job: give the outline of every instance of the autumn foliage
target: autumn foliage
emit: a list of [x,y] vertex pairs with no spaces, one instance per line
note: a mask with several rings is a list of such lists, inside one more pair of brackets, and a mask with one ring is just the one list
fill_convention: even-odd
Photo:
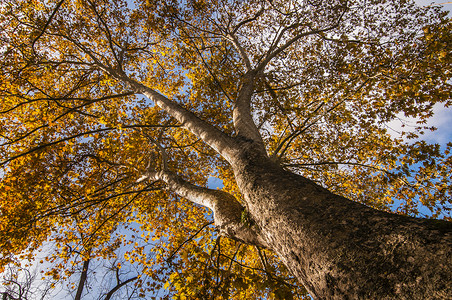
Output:
[[[143,177],[150,170],[168,169],[195,185],[206,186],[210,176],[223,180],[223,190],[241,199],[231,166],[200,137],[186,129],[176,118],[136,90],[137,82],[159,93],[230,136],[238,134],[233,119],[234,106],[248,69],[261,65],[251,99],[251,114],[269,156],[286,169],[309,178],[336,193],[378,209],[416,216],[450,219],[452,189],[450,179],[452,171],[451,143],[440,145],[422,141],[422,133],[435,129],[426,125],[435,105],[451,106],[452,22],[436,7],[420,8],[410,1],[253,1],[193,0],[188,1],[54,0],[10,0],[0,5],[0,176],[0,266],[35,258],[35,253],[45,245],[51,245],[44,277],[69,281],[77,265],[87,260],[114,259],[120,249],[128,249],[121,255],[128,263],[138,266],[137,295],[153,297],[236,299],[301,299],[307,295],[273,252],[223,237],[216,230],[210,211],[181,197],[167,188],[164,182]],[[395,135],[387,124],[404,117],[416,118],[415,128]]]

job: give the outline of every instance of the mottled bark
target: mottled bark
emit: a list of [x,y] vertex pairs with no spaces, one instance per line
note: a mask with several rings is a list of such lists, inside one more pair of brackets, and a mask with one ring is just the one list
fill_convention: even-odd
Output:
[[267,247],[267,245],[261,236],[259,231],[256,227],[245,220],[247,217],[245,208],[230,194],[220,190],[215,190],[197,186],[188,182],[168,171],[159,171],[148,173],[149,178],[156,180],[161,180],[166,183],[168,188],[183,197],[193,202],[206,207],[213,211],[215,224],[221,234],[242,242],[263,247]]
[[194,202],[212,209],[216,225],[222,234],[243,242],[268,248],[276,252],[288,268],[306,288],[315,299],[452,299],[452,224],[443,221],[419,219],[378,211],[334,194],[303,177],[284,170],[260,151],[260,146],[246,140],[241,145],[242,152],[234,158],[233,168],[238,185],[244,197],[247,217],[251,218],[251,222],[243,222],[244,207],[230,194],[193,185],[170,172],[162,171],[149,173],[150,178],[164,181],[170,189]]
[[238,136],[254,141],[255,144],[259,146],[259,151],[265,151],[264,143],[260,134],[253,120],[251,112],[251,99],[254,92],[254,83],[258,75],[261,76],[255,70],[249,71],[243,76],[239,94],[234,105],[233,114],[233,122]]
[[284,170],[272,162],[262,153],[252,146],[248,148],[244,145],[242,154],[238,156],[233,166],[237,182],[244,197],[247,208],[269,248],[275,251],[291,271],[307,289],[315,299],[452,299],[452,224],[443,221],[419,219],[378,211],[334,194],[307,179]]
[[218,153],[223,156],[226,160],[230,160],[231,154],[237,146],[235,140],[227,135],[223,132],[212,125],[206,122],[197,116],[192,112],[186,109],[177,103],[154,90],[144,85],[129,78],[123,74],[110,73],[115,77],[122,80],[138,93],[141,93],[150,99],[158,106],[178,121],[182,127],[186,129],[198,137],[211,147]]
[[[199,137],[227,160],[232,166],[238,186],[244,198],[244,206],[229,194],[192,185],[171,173],[162,171],[149,174],[149,178],[164,181],[170,189],[194,202],[212,209],[216,225],[222,234],[247,243],[266,247],[276,252],[288,268],[306,288],[315,299],[452,299],[452,224],[447,222],[412,218],[378,211],[334,194],[305,178],[284,170],[267,157],[262,141],[252,120],[249,104],[253,91],[254,72],[248,72],[240,90],[233,116],[237,137],[230,137],[174,102],[149,88],[125,78],[132,87],[147,96],[181,123],[183,127]],[[244,223],[242,219],[244,213],[253,221]]]

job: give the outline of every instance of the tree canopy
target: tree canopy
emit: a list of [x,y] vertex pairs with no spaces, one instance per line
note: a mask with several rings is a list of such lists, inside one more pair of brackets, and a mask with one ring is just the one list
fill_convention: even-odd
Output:
[[[422,140],[423,131],[436,129],[426,126],[435,105],[451,106],[452,21],[437,6],[419,8],[413,1],[357,0],[313,1],[153,0],[10,0],[0,5],[0,164],[0,263],[3,267],[20,259],[33,259],[37,250],[47,243],[54,245],[47,259],[53,263],[46,276],[64,279],[72,274],[71,262],[113,258],[117,249],[128,247],[124,256],[130,263],[140,265],[143,279],[135,282],[149,299],[164,287],[166,295],[178,298],[258,299],[266,297],[278,299],[303,298],[307,293],[272,251],[221,236],[213,223],[212,211],[179,195],[160,178],[149,176],[154,170],[169,170],[193,185],[205,187],[211,177],[222,179],[222,189],[241,201],[241,195],[228,159],[213,141],[242,135],[258,141],[272,160],[286,169],[308,178],[335,193],[374,208],[414,216],[423,216],[419,207],[430,209],[429,217],[450,220],[451,200],[452,142],[445,145],[431,144]],[[414,130],[394,135],[387,124],[402,117],[417,118]],[[242,223],[251,222],[243,210]],[[251,103],[237,101],[248,95]]]

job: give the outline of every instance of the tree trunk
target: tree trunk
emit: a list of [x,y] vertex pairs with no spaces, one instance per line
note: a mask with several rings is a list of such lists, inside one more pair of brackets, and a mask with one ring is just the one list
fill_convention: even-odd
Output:
[[88,259],[84,261],[83,264],[81,275],[80,277],[76,295],[74,299],[75,300],[80,300],[82,295],[83,290],[87,279],[88,267],[89,267],[90,259]]
[[[164,170],[147,172],[143,177],[166,182],[170,189],[194,202],[212,209],[215,215],[215,223],[223,234],[248,243],[262,245],[276,252],[288,268],[316,299],[452,299],[452,224],[444,221],[419,219],[378,211],[334,194],[305,178],[284,170],[267,156],[260,140],[255,134],[257,130],[252,122],[248,122],[251,115],[247,113],[246,101],[250,101],[250,93],[241,93],[242,97],[238,100],[244,109],[237,108],[234,116],[238,136],[230,137],[171,100],[151,89],[123,76],[119,77],[137,91],[147,96],[212,148],[231,164],[248,214],[254,224],[245,224],[240,220],[244,208],[232,195],[195,186]],[[244,87],[252,86],[245,83]]]
[[243,195],[246,207],[262,238],[270,248],[276,252],[290,270],[306,288],[315,299],[452,299],[452,223],[436,220],[419,219],[378,211],[334,194],[305,178],[284,170],[255,148],[250,146],[237,155],[233,163],[236,180]]

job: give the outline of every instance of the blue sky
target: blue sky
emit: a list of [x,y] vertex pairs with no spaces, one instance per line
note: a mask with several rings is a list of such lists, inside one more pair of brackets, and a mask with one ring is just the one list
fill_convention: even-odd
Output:
[[[431,143],[438,143],[444,145],[448,142],[452,141],[452,108],[446,108],[441,105],[436,105],[434,108],[434,116],[429,121],[427,125],[430,126],[434,126],[438,128],[438,130],[434,132],[427,132],[423,139],[424,139]],[[209,180],[209,187],[212,188],[221,187],[223,183],[219,179],[211,177]],[[394,135],[397,135],[397,131],[401,131],[401,122],[396,121],[389,124],[394,130]],[[439,1],[435,3],[442,3],[446,2],[448,3],[443,5],[445,10],[452,11],[452,1]],[[416,0],[416,3],[423,6],[430,5],[433,1],[423,0]],[[69,299],[64,295],[58,295],[53,299]],[[408,123],[413,123],[416,121],[405,118],[402,116],[400,117]],[[84,299],[91,299],[89,296]],[[403,130],[407,130],[406,126]]]
[[[447,108],[440,104],[434,105],[434,116],[428,120],[427,126],[433,126],[437,128],[437,130],[433,132],[426,132],[422,139],[430,143],[437,143],[443,146],[447,143],[452,141],[452,107]],[[408,125],[402,129],[402,121],[393,121],[388,125],[394,130],[389,132],[395,136],[398,136],[397,132],[409,130],[409,126],[410,124],[414,125],[416,121],[415,119],[410,119],[403,116],[399,116],[404,123]],[[452,1],[441,1],[419,0],[414,0],[418,5],[423,6],[431,5],[433,3],[442,4],[444,10],[449,11],[449,16],[451,15],[452,7]]]

